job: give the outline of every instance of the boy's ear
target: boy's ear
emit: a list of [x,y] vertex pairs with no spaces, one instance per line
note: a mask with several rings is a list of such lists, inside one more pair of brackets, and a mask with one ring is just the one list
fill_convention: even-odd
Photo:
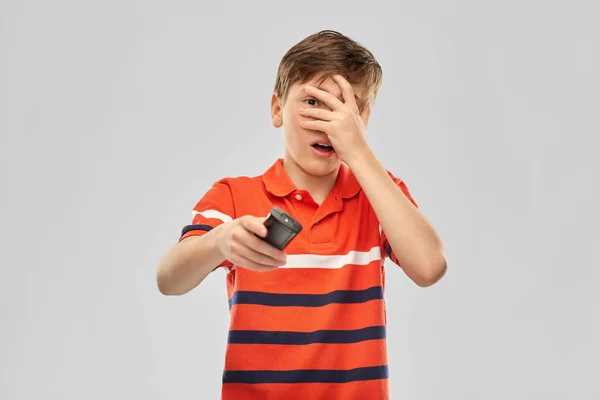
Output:
[[274,127],[277,128],[281,127],[283,125],[282,110],[279,99],[276,93],[273,93],[271,101],[271,116],[272,122]]

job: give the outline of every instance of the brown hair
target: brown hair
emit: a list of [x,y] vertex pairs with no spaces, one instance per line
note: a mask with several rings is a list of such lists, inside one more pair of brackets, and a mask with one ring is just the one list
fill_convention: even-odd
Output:
[[[364,84],[367,90],[365,102],[373,103],[382,83],[382,69],[371,52],[357,42],[338,32],[330,30],[323,30],[307,37],[295,45],[283,56],[278,69],[274,91],[284,104],[287,99],[289,88],[296,83],[306,83],[316,76],[321,75],[317,86],[334,74],[340,74],[353,84]],[[364,104],[358,104],[361,109]]]

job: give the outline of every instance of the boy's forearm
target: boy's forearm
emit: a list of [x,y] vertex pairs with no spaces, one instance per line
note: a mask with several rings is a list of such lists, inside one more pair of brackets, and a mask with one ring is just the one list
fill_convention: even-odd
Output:
[[223,261],[217,246],[217,240],[219,232],[219,227],[218,227],[201,236],[195,236],[189,237],[179,242],[169,249],[159,263],[157,270],[157,282],[160,292],[166,295],[181,295],[186,293],[198,286],[211,271]]
[[379,162],[371,149],[367,148],[360,155],[356,157],[348,164],[369,200],[387,237],[388,241],[405,273],[419,286],[429,286],[436,282],[444,275],[446,268],[446,261],[442,243],[435,230],[422,214],[411,202],[389,176],[387,172]]

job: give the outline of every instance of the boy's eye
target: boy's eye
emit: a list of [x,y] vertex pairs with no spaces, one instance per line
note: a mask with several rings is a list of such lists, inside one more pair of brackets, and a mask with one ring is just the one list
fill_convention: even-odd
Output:
[[315,99],[307,99],[306,102],[314,102],[315,104],[308,103],[311,105],[316,105],[316,103],[317,103]]

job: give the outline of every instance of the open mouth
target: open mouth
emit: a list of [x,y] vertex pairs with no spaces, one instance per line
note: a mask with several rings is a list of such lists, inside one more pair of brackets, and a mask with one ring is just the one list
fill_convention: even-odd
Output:
[[322,152],[332,152],[334,151],[333,147],[329,144],[323,143],[315,143],[311,146],[314,148]]

